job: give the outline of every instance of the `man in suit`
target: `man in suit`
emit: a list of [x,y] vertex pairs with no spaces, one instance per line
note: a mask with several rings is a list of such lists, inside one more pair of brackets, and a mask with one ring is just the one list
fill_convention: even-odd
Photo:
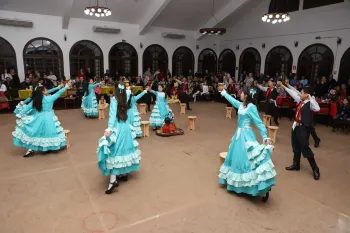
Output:
[[313,128],[313,112],[316,112],[320,110],[320,108],[315,98],[310,96],[313,92],[312,88],[309,86],[304,87],[302,91],[300,96],[292,90],[281,84],[281,85],[288,93],[298,104],[297,110],[296,111],[295,120],[292,127],[292,146],[294,155],[293,160],[293,164],[285,169],[291,171],[300,171],[300,164],[301,154],[307,159],[313,171],[313,175],[315,180],[319,180],[320,176],[320,171],[315,160],[314,155],[312,151],[309,146],[309,140],[310,134]]
[[278,121],[277,110],[277,106],[276,101],[278,94],[277,90],[272,79],[271,78],[268,82],[268,87],[265,87],[261,85],[257,85],[258,88],[262,91],[266,92],[265,96],[266,98],[265,112],[267,115],[271,115],[274,119],[274,123],[278,126],[279,125]]

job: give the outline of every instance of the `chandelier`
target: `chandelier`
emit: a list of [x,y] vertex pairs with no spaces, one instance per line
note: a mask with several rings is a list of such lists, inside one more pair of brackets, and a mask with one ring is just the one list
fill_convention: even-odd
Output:
[[[226,33],[226,29],[224,28],[201,28],[199,32],[203,35],[224,35],[222,34]],[[214,4],[215,0],[213,0],[212,5],[212,16],[217,22],[217,20],[214,14],[215,5]]]
[[276,0],[271,0],[269,7],[268,13],[264,14],[262,18],[262,21],[267,23],[271,23],[273,24],[286,22],[290,20],[290,16],[288,12],[286,11],[289,10],[285,7],[287,6],[286,1]]
[[91,4],[91,0],[90,0],[90,4],[88,8],[87,6],[84,11],[85,14],[88,15],[97,17],[101,17],[110,16],[112,14],[110,9],[108,8],[106,0],[105,0],[106,6],[99,6],[99,0],[96,0],[96,5],[92,6]]

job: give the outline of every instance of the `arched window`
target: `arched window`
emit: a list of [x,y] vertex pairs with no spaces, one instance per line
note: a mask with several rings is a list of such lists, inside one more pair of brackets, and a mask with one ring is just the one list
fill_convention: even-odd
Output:
[[49,39],[45,38],[35,38],[28,42],[25,46],[23,52],[24,65],[26,75],[28,70],[34,71],[36,70],[40,72],[47,72],[51,71],[58,77],[62,79],[64,75],[63,58],[62,51],[58,45],[53,41]]
[[247,73],[253,73],[254,76],[259,73],[260,73],[261,59],[261,57],[258,51],[254,48],[250,47],[250,48],[245,49],[242,53],[240,57],[240,64],[239,75],[243,72],[245,71]]
[[234,52],[230,49],[226,49],[222,51],[219,57],[219,71],[222,72],[226,72],[230,73],[233,78],[235,74],[236,62],[236,58]]
[[[342,84],[348,84],[348,80],[350,79],[350,48],[348,48],[343,55],[340,62],[340,65],[338,78],[338,82]],[[348,95],[350,94],[349,92]]]
[[288,48],[283,46],[276,46],[270,50],[266,57],[265,70],[265,74],[270,76],[273,77],[277,74],[276,73],[280,74],[283,72],[288,76],[292,69],[293,59],[292,54]]
[[207,49],[209,48],[202,50],[198,58],[198,72],[203,73],[204,73],[207,69],[209,73],[213,73],[217,71],[217,56],[215,52],[211,49]]
[[194,55],[190,49],[186,47],[182,46],[182,47],[177,48],[174,53],[172,59],[172,69],[173,75],[181,75],[188,76],[189,74],[190,69],[192,74],[194,70]]
[[103,65],[103,54],[101,48],[95,43],[91,41],[87,40],[77,41],[71,48],[70,53],[70,73],[71,77],[75,77],[79,70],[79,69],[83,68],[84,72],[89,67],[94,75],[102,77],[104,72]]
[[131,44],[123,42],[121,42],[116,44],[110,49],[109,56],[109,62],[110,74],[113,76],[117,72],[122,75],[129,76],[137,76],[138,74],[138,55],[136,50]]
[[16,56],[16,55],[15,51],[13,47],[8,41],[1,37],[0,38],[0,71],[1,75],[3,73],[4,69],[8,69],[12,68],[17,69]]
[[143,54],[143,72],[147,71],[148,68],[150,68],[152,73],[153,73],[159,69],[161,72],[166,73],[168,68],[168,55],[166,51],[162,46],[155,44],[148,46],[145,50]]
[[333,53],[330,48],[325,45],[321,44],[314,44],[309,46],[305,49],[303,51],[299,57],[298,62],[298,78],[304,77],[314,83],[323,76],[327,77],[331,75],[333,69],[334,57]]

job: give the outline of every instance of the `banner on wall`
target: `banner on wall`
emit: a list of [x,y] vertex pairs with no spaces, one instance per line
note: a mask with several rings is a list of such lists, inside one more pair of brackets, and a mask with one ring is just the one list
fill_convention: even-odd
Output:
[[298,67],[294,66],[292,68],[292,73],[296,73],[297,68]]

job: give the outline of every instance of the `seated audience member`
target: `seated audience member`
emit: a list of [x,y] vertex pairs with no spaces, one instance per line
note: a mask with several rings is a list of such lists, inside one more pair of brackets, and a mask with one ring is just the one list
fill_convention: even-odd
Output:
[[297,78],[295,75],[293,78],[289,80],[290,85],[294,87],[297,83]]
[[308,84],[308,80],[303,76],[302,75],[302,80],[300,82],[303,86],[307,86]]
[[7,92],[7,88],[5,84],[4,85],[3,81],[0,80],[0,92],[6,93]]
[[56,88],[58,85],[57,79],[58,80],[56,76],[54,75],[52,71],[49,71],[49,76],[48,74],[47,78],[52,81],[53,84]]
[[8,76],[4,82],[1,84],[4,84],[5,85],[7,90],[10,90],[12,86],[12,81],[10,77]]
[[18,76],[15,71],[16,70],[12,68],[11,70],[10,68],[10,75],[12,82],[12,88],[14,88],[18,90],[20,87],[20,80]]
[[34,74],[35,78],[40,79],[41,77],[41,76],[38,70],[35,70]]
[[50,89],[54,88],[54,86],[53,82],[49,79],[48,78],[47,74],[45,72],[43,75],[43,86],[45,86],[45,88],[49,90]]
[[195,103],[197,99],[197,97],[200,93],[201,92],[201,88],[198,82],[195,82],[193,87],[192,96],[194,100]]
[[0,81],[6,81],[6,78],[9,77],[10,77],[10,75],[7,69],[4,69],[4,71],[1,75],[1,80]]
[[344,83],[343,85],[342,83],[340,93],[341,98],[347,98],[348,94],[347,91],[347,87]]
[[86,80],[86,72],[83,71],[83,68],[81,68],[77,74],[78,77],[83,77],[84,79],[85,82]]
[[201,87],[202,90],[201,95],[204,95],[209,96],[210,95],[209,90],[209,85],[208,87],[206,80],[202,85],[202,89]]
[[141,76],[137,76],[136,79],[135,84],[133,85],[137,86],[141,86],[142,88],[143,84],[143,81],[141,80]]
[[21,83],[20,88],[22,90],[24,90],[31,89],[29,88],[33,85],[32,84],[29,77],[26,77],[24,81]]
[[[226,88],[227,93],[233,97],[235,98],[237,97],[237,93],[236,90],[235,85],[232,78],[228,79],[228,84]],[[227,104],[227,107],[232,107],[232,104],[227,101],[226,100]]]
[[329,85],[325,76],[323,76],[320,83],[316,86],[316,94],[315,96],[319,98],[323,98],[324,97],[328,94],[329,90]]
[[347,120],[349,118],[350,114],[350,108],[347,97],[342,101],[341,105],[340,103],[337,110],[337,114],[335,117],[333,127],[333,131],[337,128],[345,127],[344,126],[343,121]]

